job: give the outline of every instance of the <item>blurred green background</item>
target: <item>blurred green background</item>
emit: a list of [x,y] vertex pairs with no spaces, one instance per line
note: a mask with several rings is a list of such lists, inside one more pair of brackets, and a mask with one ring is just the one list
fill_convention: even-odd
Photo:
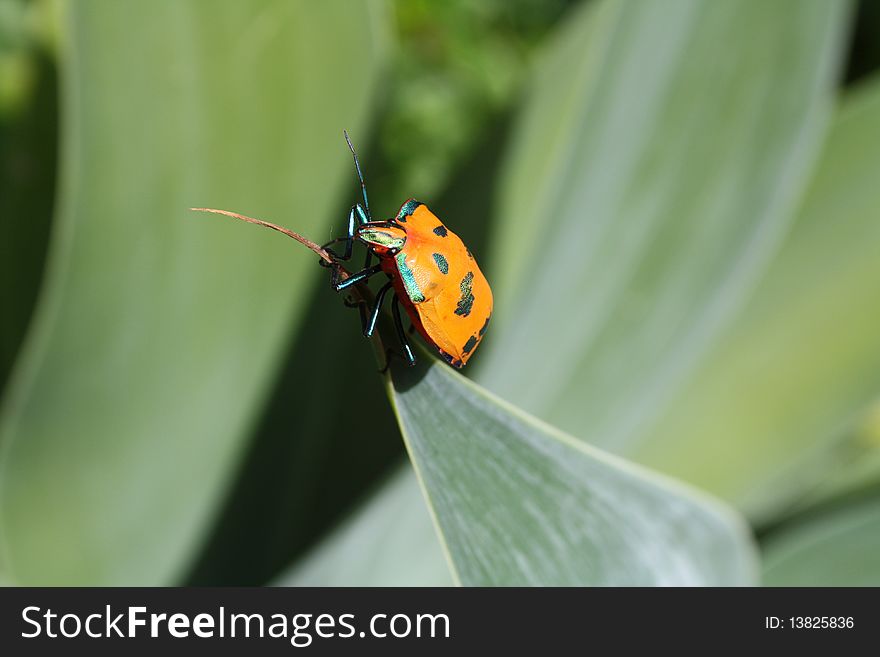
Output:
[[[0,582],[11,584],[503,584],[758,583],[774,585],[880,585],[880,6],[867,0],[704,1],[530,0],[185,0],[0,0],[0,386]],[[375,216],[391,216],[409,196],[423,200],[476,254],[496,293],[492,328],[465,373],[491,396],[422,357],[417,377],[393,370],[387,390],[356,317],[329,288],[314,255],[281,236],[218,217],[187,212],[192,205],[224,208],[284,225],[319,242],[339,235],[359,190],[341,129],[347,128],[359,150]],[[762,574],[750,579],[752,540],[760,549]],[[654,514],[700,530],[654,527]],[[524,472],[522,488],[504,478],[511,471]],[[677,579],[668,564],[700,574]],[[489,559],[509,549],[519,560]],[[413,477],[401,430],[420,478]]]

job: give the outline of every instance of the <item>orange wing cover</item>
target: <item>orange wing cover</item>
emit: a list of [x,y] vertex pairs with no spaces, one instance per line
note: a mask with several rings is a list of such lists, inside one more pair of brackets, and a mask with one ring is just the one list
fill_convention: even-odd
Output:
[[409,216],[397,218],[406,231],[406,243],[401,251],[385,265],[391,274],[395,288],[415,327],[427,342],[436,346],[446,360],[456,367],[463,367],[478,346],[487,328],[493,309],[493,299],[490,287],[473,256],[458,236],[448,230],[425,205],[419,204]]

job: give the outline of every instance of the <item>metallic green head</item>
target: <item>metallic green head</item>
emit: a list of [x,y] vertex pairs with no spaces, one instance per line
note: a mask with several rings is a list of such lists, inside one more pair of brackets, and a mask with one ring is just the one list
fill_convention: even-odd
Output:
[[357,238],[371,248],[378,256],[391,255],[401,250],[405,244],[406,240],[406,233],[404,229],[398,227],[388,226],[362,226],[357,233]]

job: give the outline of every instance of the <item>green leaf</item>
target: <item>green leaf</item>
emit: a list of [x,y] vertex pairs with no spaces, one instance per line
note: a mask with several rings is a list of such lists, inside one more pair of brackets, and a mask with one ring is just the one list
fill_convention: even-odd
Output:
[[490,281],[497,290],[498,316],[477,360],[480,382],[495,393],[586,441],[639,457],[638,447],[652,440],[652,424],[742,304],[785,234],[822,138],[833,98],[834,82],[848,4],[811,0],[716,2],[677,0],[669,2],[607,2],[579,15],[543,61],[513,142],[509,167],[498,191],[499,207]]
[[[457,583],[468,585],[748,585],[756,582],[757,562],[749,531],[737,514],[699,492],[590,447],[519,411],[425,354],[414,370],[394,370],[390,390],[406,443]],[[442,561],[435,541],[426,541],[430,526],[416,482],[409,472],[398,473],[363,509],[277,583],[287,585],[436,585],[445,582],[440,573]]]
[[764,546],[764,584],[771,586],[880,586],[880,498],[874,496],[831,509],[792,524],[771,535]]
[[737,515],[702,494],[597,450],[535,419],[495,397],[434,359],[425,358],[415,370],[394,371],[392,395],[407,446],[457,581],[465,585],[747,585],[755,582],[757,564],[748,529]]
[[651,449],[639,453],[647,462],[733,499],[756,516],[766,517],[784,502],[827,477],[841,478],[840,469],[852,463],[853,474],[878,457],[880,442],[867,431],[856,431],[859,420],[880,393],[880,306],[880,260],[877,256],[880,239],[880,193],[876,173],[880,168],[880,80],[845,99],[835,119],[820,162],[791,233],[744,311],[660,422]]
[[190,205],[224,207],[282,223],[321,240],[350,159],[341,136],[342,127],[360,135],[384,44],[382,5],[363,2],[177,2],[73,3],[63,44],[61,198],[50,250],[47,277],[33,326],[0,414],[0,531],[7,577],[23,584],[157,584],[173,582],[189,564],[212,519],[288,337],[303,311],[298,300],[320,271],[313,254],[276,235],[226,220],[187,212]]

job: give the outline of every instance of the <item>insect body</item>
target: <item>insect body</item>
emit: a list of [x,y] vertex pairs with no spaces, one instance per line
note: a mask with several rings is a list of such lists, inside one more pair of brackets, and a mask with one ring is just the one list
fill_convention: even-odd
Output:
[[[403,306],[415,328],[429,344],[435,347],[446,361],[456,368],[463,367],[477,348],[488,326],[493,307],[492,292],[474,257],[458,236],[451,231],[423,204],[413,199],[406,201],[394,218],[386,221],[372,221],[366,191],[356,154],[346,133],[346,139],[353,154],[363,193],[364,205],[356,204],[350,211],[347,236],[333,242],[345,242],[345,250],[341,255],[327,249],[335,259],[343,261],[351,257],[353,243],[356,239],[367,246],[366,262],[363,270],[340,282],[335,274],[332,282],[337,292],[383,271],[390,280],[377,292],[374,305],[369,310],[361,307],[365,337],[372,335],[382,305],[388,293],[393,291],[392,316],[408,362],[413,365],[415,360],[403,329],[399,307]],[[378,258],[378,264],[372,265],[373,256]]]

